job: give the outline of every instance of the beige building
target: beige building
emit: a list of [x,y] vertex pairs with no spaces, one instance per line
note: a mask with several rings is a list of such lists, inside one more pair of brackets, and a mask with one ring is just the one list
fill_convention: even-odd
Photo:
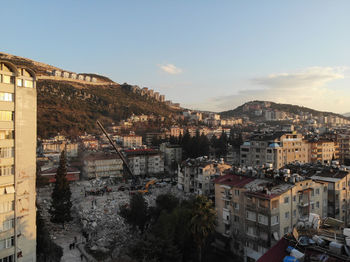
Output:
[[218,163],[217,161],[209,160],[205,157],[201,157],[194,159],[189,159],[185,161],[181,164],[181,168],[178,171],[178,189],[182,190],[186,193],[194,193],[200,195],[205,195],[209,197],[213,197],[215,189],[214,186],[214,179],[218,177],[223,175],[225,171],[231,168],[231,166],[227,164],[223,163]]
[[336,143],[332,141],[326,140],[319,140],[317,141],[308,141],[308,162],[314,163],[318,163],[327,164],[331,163],[332,159],[338,159],[339,155],[338,151],[338,147]]
[[123,163],[121,159],[115,154],[96,153],[90,154],[84,157],[83,164],[83,170],[82,174],[84,178],[91,179],[105,177],[114,178],[118,177],[122,177],[123,167]]
[[4,61],[0,61],[0,261],[36,261],[36,209],[35,205],[36,193],[35,185],[36,163],[36,122],[37,96],[34,72],[28,69],[18,68],[12,64]]
[[181,134],[183,137],[184,133],[184,129],[176,126],[174,126],[170,128],[170,136],[177,137],[179,137]]
[[41,146],[42,154],[47,157],[51,156],[58,160],[60,155],[63,150],[65,150],[67,157],[69,158],[78,156],[78,143],[72,142],[68,140],[63,136],[58,136],[52,139],[46,139],[42,141]]
[[218,216],[217,232],[221,233],[226,239],[231,250],[238,255],[245,258],[245,261],[256,261],[285,234],[291,232],[293,228],[298,222],[307,221],[310,213],[318,214],[321,218],[325,216],[327,212],[327,193],[325,184],[313,181],[310,179],[299,181],[295,181],[295,183],[277,183],[271,180],[265,179],[261,179],[239,175],[225,175],[215,180],[215,205]]
[[339,146],[339,158],[340,162],[344,164],[345,160],[349,160],[350,158],[350,133],[342,133],[337,135],[337,142]]
[[280,168],[290,163],[294,162],[307,163],[308,161],[308,144],[304,141],[302,135],[294,132],[293,133],[277,132],[272,134],[259,134],[252,137],[241,146],[240,161],[240,165],[251,166],[259,166],[271,163],[274,168]]
[[137,148],[142,146],[142,136],[132,135],[122,135],[117,137],[117,141],[121,143],[124,148]]

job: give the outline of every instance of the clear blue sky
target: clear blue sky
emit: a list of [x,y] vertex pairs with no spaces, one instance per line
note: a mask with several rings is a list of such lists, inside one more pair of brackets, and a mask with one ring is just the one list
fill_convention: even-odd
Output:
[[152,88],[165,94],[167,98],[189,107],[219,111],[233,108],[249,100],[260,99],[297,104],[340,113],[350,112],[350,80],[350,1],[295,0],[287,1],[204,1],[167,0],[111,1],[104,0],[36,1],[22,1],[14,0],[1,3],[1,19],[4,25],[1,31],[1,51],[30,58],[76,72],[91,72],[105,75],[120,83],[124,82]]

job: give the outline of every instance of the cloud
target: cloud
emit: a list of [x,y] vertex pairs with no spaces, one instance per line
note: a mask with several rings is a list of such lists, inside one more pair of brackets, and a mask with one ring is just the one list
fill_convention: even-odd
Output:
[[350,93],[346,90],[339,91],[326,85],[333,81],[345,78],[345,71],[349,69],[346,67],[313,67],[300,70],[295,72],[287,73],[272,74],[267,76],[254,78],[248,80],[247,88],[238,90],[235,94],[210,98],[206,102],[195,105],[199,108],[216,111],[221,111],[233,109],[238,106],[246,102],[254,100],[262,100],[271,101],[279,103],[284,103],[301,105],[320,110],[325,110],[329,111],[342,112],[344,106],[343,99],[350,99]]
[[183,70],[179,68],[172,64],[168,64],[164,65],[160,65],[160,68],[165,72],[169,74],[180,74],[182,71]]
[[335,68],[329,67],[312,67],[298,72],[290,73],[272,74],[266,77],[263,77],[252,79],[253,83],[271,88],[279,88],[290,89],[304,87],[317,87],[324,86],[328,82],[336,79],[340,79],[344,78],[344,71],[347,69],[344,67],[339,67]]

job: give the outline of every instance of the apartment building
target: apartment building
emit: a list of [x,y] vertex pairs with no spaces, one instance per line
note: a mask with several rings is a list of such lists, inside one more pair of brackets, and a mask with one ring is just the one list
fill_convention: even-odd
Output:
[[125,155],[129,162],[129,166],[135,176],[150,176],[158,174],[164,174],[164,159],[163,155],[160,151],[151,149],[135,149],[133,150],[125,150]]
[[36,193],[35,185],[36,163],[36,152],[37,128],[36,126],[37,104],[36,78],[33,71],[15,66],[11,63],[0,60],[0,261],[36,261],[36,209],[35,205]]
[[83,157],[83,168],[82,173],[83,177],[87,179],[104,178],[118,178],[122,177],[123,173],[123,163],[121,159],[115,154],[97,153],[92,153]]
[[124,148],[137,148],[142,146],[142,136],[139,136],[132,134],[128,135],[125,135],[117,136],[117,142],[121,143]]
[[350,133],[347,132],[343,133],[337,134],[337,141],[339,148],[339,159],[342,164],[344,164],[346,160],[350,160]]
[[194,159],[189,159],[181,163],[181,167],[178,171],[178,188],[186,193],[195,193],[199,195],[205,195],[209,197],[214,197],[215,189],[214,179],[224,174],[224,170],[225,171],[231,168],[231,166],[222,162],[218,162],[213,160],[208,160],[207,157],[201,157]]
[[334,159],[338,159],[339,157],[338,147],[336,143],[332,141],[328,140],[309,140],[308,143],[308,162],[312,163],[316,163],[329,164]]
[[291,164],[286,167],[293,173],[301,174],[305,177],[309,178],[325,185],[324,191],[328,193],[327,200],[327,216],[340,220],[344,221],[346,227],[350,225],[350,214],[349,210],[350,206],[350,197],[349,193],[350,187],[350,171],[343,168],[340,168],[333,165],[331,166],[318,165],[314,164],[296,165]]
[[244,257],[244,261],[255,261],[258,259],[285,234],[291,232],[294,226],[298,223],[305,223],[311,213],[318,214],[321,218],[326,214],[327,206],[325,205],[328,196],[324,189],[324,183],[315,182],[310,179],[286,182],[282,181],[277,182],[271,179],[263,179],[239,175],[229,174],[215,179],[215,205],[218,216],[217,232],[224,236],[232,252],[239,256]]
[[248,141],[244,142],[240,149],[240,164],[247,166],[259,166],[271,163],[274,168],[280,168],[289,163],[295,162],[306,163],[308,162],[308,147],[307,143],[303,141],[303,135],[294,132],[290,133],[280,132],[269,134],[257,134],[251,137]]
[[184,129],[176,126],[174,126],[170,128],[170,136],[177,137],[181,136],[179,135],[183,136],[184,134]]
[[[162,143],[160,146],[160,150],[164,155],[164,163],[165,167],[169,172],[173,172],[174,166],[176,166],[181,163],[182,159],[182,147],[179,145],[173,145],[169,143]],[[176,169],[177,171],[177,166]]]
[[67,157],[69,158],[78,156],[78,143],[72,142],[64,137],[65,136],[57,136],[51,139],[46,139],[42,140],[41,145],[41,149],[40,147],[42,154],[46,157],[53,157],[58,160],[60,155],[63,150],[65,150]]

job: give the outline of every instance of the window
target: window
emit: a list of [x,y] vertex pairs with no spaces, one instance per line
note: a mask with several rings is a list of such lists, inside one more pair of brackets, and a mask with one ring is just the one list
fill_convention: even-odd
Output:
[[235,196],[239,196],[239,190],[234,190]]
[[278,200],[273,200],[272,203],[272,209],[278,208]]
[[33,81],[25,80],[24,82],[24,86],[29,88],[33,88]]
[[268,217],[261,214],[259,214],[258,217],[258,221],[259,223],[264,225],[268,225]]
[[289,203],[289,197],[285,197],[284,199],[284,203]]
[[0,203],[0,213],[4,213],[9,212],[14,210],[14,201],[6,201],[8,202],[4,202]]
[[239,210],[239,203],[235,202],[232,203],[232,204],[235,210]]
[[285,218],[288,219],[289,217],[289,212],[286,212],[285,214]]
[[8,101],[12,102],[13,100],[13,94],[11,93],[0,92],[0,101]]
[[254,221],[255,223],[256,219],[256,215],[255,212],[247,211],[246,214],[246,218],[251,221]]
[[4,221],[2,227],[0,225],[0,232],[3,232],[11,229],[14,228],[14,219],[12,219]]
[[279,218],[277,214],[276,216],[272,216],[271,219],[271,226],[279,224]]
[[293,213],[293,217],[296,217],[296,210],[294,210]]
[[6,239],[0,240],[0,250],[6,249],[11,247],[14,246],[14,238],[13,236],[11,237]]
[[0,140],[7,139],[13,139],[14,137],[14,131],[12,130],[0,130]]
[[0,262],[14,262],[15,260],[14,259],[14,255],[11,255],[6,257],[0,258]]
[[0,111],[0,121],[13,121],[13,112],[11,111]]
[[239,216],[234,215],[234,222],[239,222]]
[[320,193],[320,189],[318,187],[316,190],[316,195],[319,195]]
[[311,209],[314,210],[315,205],[313,204],[311,204]]
[[17,86],[22,87],[23,85],[23,80],[21,79],[17,79]]
[[320,206],[319,201],[316,202],[316,207],[319,208]]
[[3,77],[2,82],[8,84],[14,84],[14,76],[3,75]]
[[285,227],[284,230],[284,234],[287,234],[289,231],[289,227]]
[[296,200],[296,196],[293,196],[293,202],[297,201]]
[[311,196],[314,196],[314,190],[311,191]]
[[256,236],[255,232],[255,230],[256,232],[255,227],[247,227],[247,235],[254,236]]
[[0,158],[10,158],[14,157],[14,148],[10,147],[5,147],[7,148],[0,148]]

